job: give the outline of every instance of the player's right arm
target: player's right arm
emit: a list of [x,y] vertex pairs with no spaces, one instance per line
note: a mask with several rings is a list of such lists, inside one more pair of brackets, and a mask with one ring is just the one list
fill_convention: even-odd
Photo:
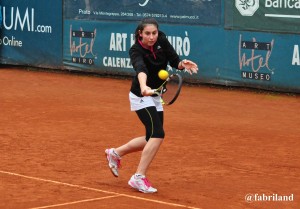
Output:
[[129,53],[131,61],[133,67],[136,72],[140,87],[141,93],[144,96],[149,96],[153,94],[152,91],[148,91],[152,89],[151,88],[147,86],[147,78],[148,70],[145,63],[144,62],[142,51],[139,49],[139,45],[135,44],[130,48]]
[[147,74],[143,72],[139,72],[138,77],[139,82],[142,95],[145,96],[149,96],[153,94],[153,93],[154,92],[150,91],[151,89],[152,88],[148,87],[146,83],[147,83]]

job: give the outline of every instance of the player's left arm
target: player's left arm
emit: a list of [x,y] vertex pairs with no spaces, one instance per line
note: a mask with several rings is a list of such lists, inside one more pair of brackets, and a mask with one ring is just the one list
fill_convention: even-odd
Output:
[[168,59],[171,66],[180,70],[187,70],[190,74],[197,73],[198,69],[198,68],[197,64],[190,60],[185,59],[181,61],[180,60],[179,56],[176,52],[174,48],[169,41],[164,33],[160,31],[159,41],[162,45],[166,53]]

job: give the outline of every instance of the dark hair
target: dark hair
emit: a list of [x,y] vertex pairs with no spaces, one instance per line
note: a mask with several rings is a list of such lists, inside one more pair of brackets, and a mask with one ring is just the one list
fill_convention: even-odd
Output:
[[153,18],[145,18],[141,20],[137,27],[135,31],[135,42],[137,42],[139,38],[139,31],[143,31],[146,25],[150,25],[148,24],[154,25],[158,28],[157,29],[159,28],[158,22]]

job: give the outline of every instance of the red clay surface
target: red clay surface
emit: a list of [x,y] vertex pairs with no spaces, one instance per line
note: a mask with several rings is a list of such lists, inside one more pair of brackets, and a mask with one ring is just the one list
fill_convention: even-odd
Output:
[[[10,209],[29,208],[93,208],[116,209],[155,208],[171,209],[180,208],[225,209],[259,209],[276,208],[280,209],[299,208],[300,200],[300,99],[297,95],[291,96],[242,90],[232,90],[217,88],[184,86],[181,95],[174,105],[165,108],[165,125],[166,139],[150,168],[148,176],[154,187],[158,188],[158,194],[143,194],[130,189],[127,182],[136,169],[139,160],[140,152],[123,157],[119,178],[114,178],[108,168],[104,156],[105,148],[118,146],[137,136],[144,135],[144,130],[135,114],[129,110],[128,93],[131,81],[63,73],[41,72],[1,68],[0,76],[0,208]],[[292,201],[256,201],[249,203],[245,201],[246,194],[279,196],[283,195],[293,197]]]

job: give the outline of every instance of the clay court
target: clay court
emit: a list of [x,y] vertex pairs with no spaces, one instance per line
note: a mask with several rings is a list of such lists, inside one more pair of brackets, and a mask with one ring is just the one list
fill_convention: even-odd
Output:
[[[105,148],[121,145],[130,139],[144,134],[144,130],[135,114],[129,110],[128,92],[130,87],[130,80],[61,72],[47,72],[22,69],[2,69],[0,71],[0,154],[0,208],[11,209],[47,208],[61,209],[66,208],[136,209],[141,208],[148,209],[152,208],[173,209],[182,208],[221,209],[267,209],[271,208],[286,209],[299,208],[300,200],[300,96],[233,88],[227,88],[203,86],[183,86],[182,92],[175,104],[165,107],[165,126],[166,138],[157,156],[151,165],[148,175],[151,182],[159,191],[155,194],[143,194],[131,189],[126,183],[134,172],[139,161],[140,152],[123,157],[119,178],[113,177],[107,166],[104,154]],[[255,195],[288,196],[293,197],[292,201],[259,201],[247,202],[244,197],[249,194]]]

